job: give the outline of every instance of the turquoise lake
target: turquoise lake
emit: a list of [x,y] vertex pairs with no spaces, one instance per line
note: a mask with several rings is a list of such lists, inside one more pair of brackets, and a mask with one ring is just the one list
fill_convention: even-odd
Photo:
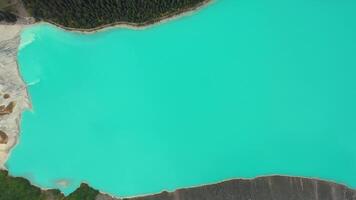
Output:
[[[218,0],[210,5],[190,15],[142,30],[111,29],[93,34],[84,34],[68,32],[47,24],[41,24],[24,29],[18,57],[22,76],[29,85],[29,93],[34,109],[23,113],[20,142],[13,151],[7,165],[12,175],[28,177],[36,185],[48,188],[59,188],[66,193],[71,192],[83,181],[104,192],[120,196],[132,196],[217,182],[233,178],[251,178],[256,176],[276,174],[312,177],[335,181],[356,188],[356,0],[319,0]],[[58,180],[69,180],[68,187],[57,185]]]

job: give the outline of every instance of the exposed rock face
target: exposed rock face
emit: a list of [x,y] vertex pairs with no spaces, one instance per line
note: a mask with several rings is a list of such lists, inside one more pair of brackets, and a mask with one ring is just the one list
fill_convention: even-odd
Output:
[[20,76],[18,71],[17,62],[17,53],[20,40],[20,32],[24,25],[17,24],[15,25],[0,25],[0,95],[0,130],[8,135],[6,143],[0,143],[0,168],[2,167],[7,157],[9,151],[16,143],[19,131],[19,124],[21,112],[26,108],[29,108],[29,104],[27,100],[27,95],[26,86]]
[[[356,191],[348,188],[345,186],[329,182],[319,180],[295,177],[272,176],[268,177],[262,177],[250,180],[232,180],[210,185],[187,189],[180,189],[174,192],[164,192],[159,194],[134,198],[130,198],[130,200],[356,200]],[[97,200],[101,200],[99,197]]]

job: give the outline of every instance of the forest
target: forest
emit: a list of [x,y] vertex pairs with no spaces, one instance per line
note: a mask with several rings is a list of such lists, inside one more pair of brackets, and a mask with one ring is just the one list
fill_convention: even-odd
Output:
[[3,200],[95,200],[97,195],[99,194],[99,191],[94,189],[90,187],[86,184],[81,184],[79,188],[67,196],[64,196],[60,191],[56,189],[44,190],[31,184],[27,179],[19,177],[15,177],[9,176],[8,171],[4,170],[0,170],[0,199]]
[[3,22],[13,23],[17,21],[17,17],[13,14],[9,12],[3,11],[0,10],[0,22],[5,21]]
[[116,23],[127,23],[139,26],[150,24],[160,20],[163,18],[172,16],[199,6],[207,0],[22,0],[27,11],[38,21],[42,20],[58,24],[65,27],[69,28],[88,29]]

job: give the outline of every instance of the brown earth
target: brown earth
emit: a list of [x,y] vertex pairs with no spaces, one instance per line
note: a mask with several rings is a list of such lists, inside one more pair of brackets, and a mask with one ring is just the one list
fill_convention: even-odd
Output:
[[8,137],[6,133],[0,130],[0,144],[7,144],[8,141]]

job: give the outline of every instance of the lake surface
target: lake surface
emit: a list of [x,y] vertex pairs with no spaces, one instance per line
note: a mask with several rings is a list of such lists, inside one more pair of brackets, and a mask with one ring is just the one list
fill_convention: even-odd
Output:
[[[263,175],[278,174],[314,177],[336,181],[356,188],[356,12],[356,1],[318,0],[265,1],[259,0],[219,0],[209,6],[191,15],[143,30],[112,29],[94,34],[83,34],[67,32],[47,24],[36,25],[23,31],[21,49],[18,56],[21,72],[29,87],[33,110],[24,113],[22,122],[20,143],[13,151],[7,165],[12,175],[24,176],[43,187],[58,187],[67,193],[75,189],[81,181],[89,182],[93,187],[114,195],[130,196],[210,183],[232,178],[249,178]],[[68,186],[57,186],[60,180],[70,181]]]

